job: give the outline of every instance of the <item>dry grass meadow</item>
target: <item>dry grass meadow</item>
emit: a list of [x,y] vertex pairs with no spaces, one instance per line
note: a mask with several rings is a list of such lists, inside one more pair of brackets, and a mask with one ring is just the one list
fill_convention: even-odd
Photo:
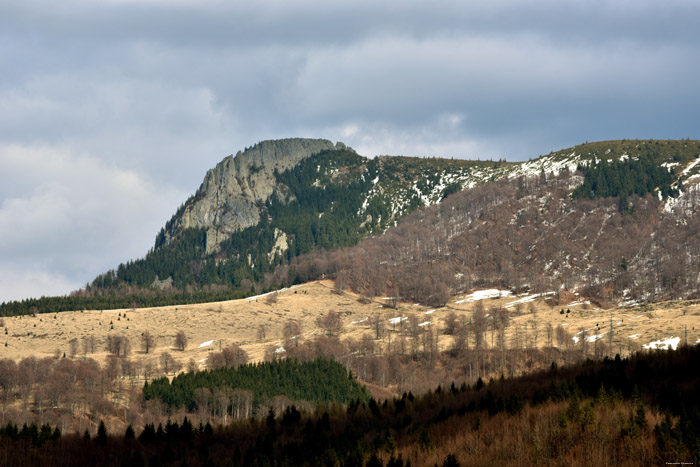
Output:
[[[95,310],[42,314],[36,317],[28,316],[4,318],[4,329],[0,328],[0,358],[22,359],[31,355],[38,358],[70,355],[70,341],[75,338],[80,342],[93,335],[96,342],[95,352],[87,356],[102,362],[107,358],[106,342],[109,335],[126,336],[130,341],[132,349],[130,357],[135,360],[152,359],[157,362],[160,354],[167,351],[186,368],[192,358],[200,368],[205,368],[208,354],[235,343],[248,353],[251,361],[262,361],[268,348],[282,346],[282,327],[287,320],[293,319],[299,322],[303,339],[311,339],[323,332],[315,323],[317,318],[333,309],[342,316],[344,326],[341,339],[372,334],[368,319],[379,314],[386,319],[415,314],[421,322],[431,321],[430,325],[441,330],[446,316],[452,311],[470,317],[477,303],[464,295],[453,297],[446,307],[433,310],[421,305],[402,303],[397,310],[386,307],[387,300],[375,297],[374,302],[363,304],[354,293],[333,294],[333,283],[327,280],[313,282],[280,291],[276,303],[271,303],[266,296],[223,302],[141,309]],[[572,296],[558,304],[540,298],[521,304],[519,316],[513,303],[520,297],[488,298],[481,301],[487,311],[495,306],[507,306],[511,313],[506,342],[513,342],[513,333],[531,329],[535,310],[538,330],[538,348],[546,344],[546,327],[549,322],[555,328],[561,324],[572,335],[585,328],[589,336],[609,331],[611,320],[614,328],[613,352],[625,354],[653,341],[677,336],[684,343],[693,344],[700,340],[700,301],[670,302],[605,310],[586,305]],[[142,351],[141,336],[146,330],[155,337],[155,349],[148,354]],[[174,344],[177,331],[185,331],[189,343],[184,351],[176,350]],[[440,334],[438,344],[442,350],[450,348],[452,337]],[[487,330],[484,341],[487,346],[491,346],[491,334]],[[257,330],[265,326],[265,338],[260,338]],[[608,334],[600,338],[601,342],[609,343]],[[570,309],[570,313],[560,314],[561,309]],[[83,355],[80,349],[75,359]]]

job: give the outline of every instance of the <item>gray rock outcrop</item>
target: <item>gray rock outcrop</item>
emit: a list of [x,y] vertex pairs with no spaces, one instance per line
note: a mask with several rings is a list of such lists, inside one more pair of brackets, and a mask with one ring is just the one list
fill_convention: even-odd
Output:
[[274,170],[283,171],[293,167],[305,158],[325,150],[344,148],[342,142],[335,145],[330,141],[321,139],[290,138],[278,140],[264,141],[233,156],[226,157],[213,169],[209,170],[194,197],[188,200],[179,216],[173,219],[166,234],[167,241],[176,236],[180,230],[192,227],[203,227],[207,229],[207,254],[215,251],[220,243],[233,233],[258,223],[261,215],[260,205],[266,201],[276,192],[281,199],[286,199],[286,195],[280,189],[274,175]]

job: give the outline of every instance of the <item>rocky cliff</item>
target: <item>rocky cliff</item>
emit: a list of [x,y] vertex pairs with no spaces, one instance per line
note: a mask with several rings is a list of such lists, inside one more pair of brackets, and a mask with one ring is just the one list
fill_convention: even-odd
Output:
[[215,251],[218,245],[236,231],[255,225],[259,222],[261,213],[260,207],[274,192],[282,199],[287,198],[275,181],[274,170],[281,172],[298,164],[301,160],[324,150],[346,148],[341,142],[334,145],[331,141],[321,139],[290,138],[278,140],[264,141],[237,153],[235,157],[231,155],[222,160],[215,168],[208,171],[202,184],[194,196],[187,201],[181,211],[172,218],[165,233],[167,243],[185,228],[207,228],[206,250],[208,254]]

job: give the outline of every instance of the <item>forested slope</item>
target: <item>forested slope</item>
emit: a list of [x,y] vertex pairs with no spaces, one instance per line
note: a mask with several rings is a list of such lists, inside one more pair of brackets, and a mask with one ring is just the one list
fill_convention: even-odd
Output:
[[193,425],[188,417],[169,419],[166,425],[127,428],[125,434],[108,434],[103,423],[95,436],[88,433],[61,436],[60,430],[47,425],[40,430],[36,425],[18,427],[11,422],[0,429],[0,465],[183,465],[339,465],[343,466],[470,465],[619,465],[628,466],[700,462],[700,409],[696,395],[700,389],[700,351],[697,346],[621,359],[588,362],[568,368],[551,370],[513,379],[439,388],[419,397],[409,394],[384,401],[351,402],[348,406],[333,404],[305,413],[290,405],[278,415],[271,411],[265,418],[243,420],[215,428],[208,424]]
[[[506,178],[450,195],[442,203],[413,212],[382,235],[364,241],[352,248],[337,252],[317,253],[296,258],[289,267],[282,266],[268,279],[274,283],[286,283],[291,272],[306,279],[335,274],[342,284],[369,296],[384,294],[436,305],[442,304],[451,295],[477,287],[496,287],[537,292],[575,291],[605,303],[668,299],[695,298],[699,287],[700,253],[695,237],[700,229],[700,196],[698,178],[650,162],[650,158],[643,157],[632,161],[588,163],[575,172],[564,170],[558,175],[542,173],[536,177]],[[692,163],[679,168],[684,170],[695,168]]]

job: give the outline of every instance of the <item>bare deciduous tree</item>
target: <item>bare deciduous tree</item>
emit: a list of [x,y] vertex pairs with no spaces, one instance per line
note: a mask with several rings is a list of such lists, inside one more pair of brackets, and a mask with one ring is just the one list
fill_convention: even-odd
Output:
[[442,332],[446,335],[453,335],[456,333],[456,329],[458,324],[458,319],[457,314],[452,310],[445,318],[445,326]]
[[164,352],[160,358],[161,368],[163,372],[167,375],[175,371],[176,364],[175,360],[169,352]]
[[301,329],[299,323],[295,320],[289,319],[283,327],[282,334],[283,339],[285,348],[299,345],[299,338],[301,333]]
[[277,304],[278,300],[278,292],[275,291],[266,295],[265,299],[265,303],[269,305]]
[[185,332],[183,331],[178,331],[175,336],[174,345],[178,350],[183,351],[187,348],[188,339]]
[[69,341],[69,355],[71,358],[75,358],[78,353],[78,349],[79,345],[78,340],[77,338],[74,338]]
[[148,354],[155,346],[155,337],[149,331],[145,331],[141,337],[142,348],[144,353]]
[[225,366],[229,368],[235,368],[248,362],[248,354],[236,344],[233,344],[225,348],[225,349],[221,352],[224,358]]
[[333,310],[331,310],[325,315],[321,316],[316,320],[316,324],[323,329],[328,337],[337,336],[341,332],[342,328],[342,320],[339,314]]
[[257,332],[257,338],[260,342],[261,341],[265,340],[266,336],[266,327],[264,324],[260,324],[258,327]]

